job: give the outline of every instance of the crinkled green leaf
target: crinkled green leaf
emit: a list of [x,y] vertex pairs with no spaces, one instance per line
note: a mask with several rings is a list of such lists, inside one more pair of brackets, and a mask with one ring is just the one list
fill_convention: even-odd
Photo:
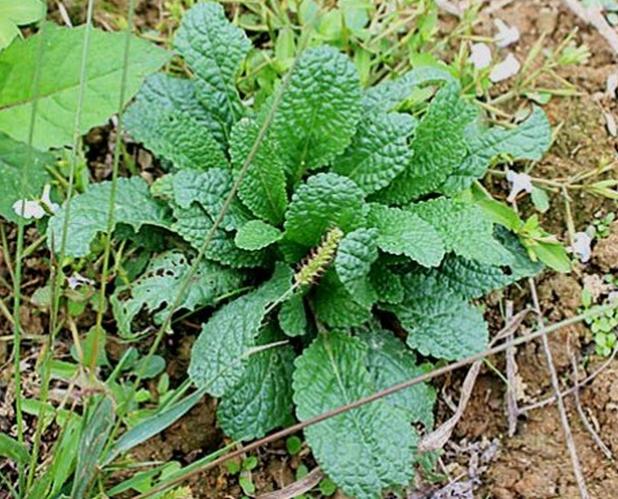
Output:
[[332,327],[350,327],[359,326],[368,321],[371,317],[371,307],[358,303],[341,282],[334,271],[330,270],[322,277],[316,290],[314,301],[315,311],[317,318],[325,324]]
[[404,279],[405,295],[402,303],[386,307],[396,314],[402,326],[408,333],[407,344],[426,356],[455,360],[480,352],[486,348],[488,340],[488,327],[479,308],[470,304],[463,298],[435,278],[416,274],[409,274]]
[[[89,253],[91,243],[97,235],[107,229],[111,183],[107,181],[91,185],[84,193],[76,195],[71,201],[70,214],[66,242],[66,255],[72,257],[82,257]],[[138,177],[118,179],[116,189],[115,201],[113,209],[114,219],[114,226],[121,223],[130,225],[137,232],[143,225],[153,225],[166,228],[172,226],[167,206],[152,198],[149,192],[148,186],[145,181]],[[66,204],[50,219],[47,232],[47,244],[57,252],[61,247],[63,227],[66,208]]]
[[361,115],[361,94],[359,80],[354,65],[347,57],[331,47],[323,46],[306,50],[300,57],[293,69],[289,81],[276,112],[270,131],[271,135],[280,144],[285,163],[295,180],[300,180],[303,172],[326,164],[339,154],[349,145]]
[[377,294],[379,302],[395,304],[399,303],[403,300],[404,294],[404,289],[401,280],[401,276],[394,272],[385,265],[381,265],[379,261],[373,267],[370,274],[370,281]]
[[281,231],[275,227],[259,220],[251,220],[241,227],[237,232],[234,240],[237,247],[247,250],[259,250],[268,246],[279,240],[283,235]]
[[[212,168],[205,172],[190,170],[181,171],[171,176],[172,180],[174,202],[181,208],[188,208],[195,202],[199,203],[214,221],[222,211],[226,200],[232,188],[233,178],[230,171],[217,168]],[[222,228],[229,231],[236,230],[251,219],[250,215],[235,198],[228,207],[221,223]]]
[[374,261],[378,258],[377,241],[378,231],[374,229],[368,229],[360,228],[346,235],[339,244],[335,261],[335,268],[342,284],[358,303],[370,307],[377,299],[377,295],[369,280],[369,272]]
[[485,217],[482,209],[472,203],[443,197],[410,205],[407,209],[433,226],[442,238],[446,250],[468,259],[478,261],[482,263],[497,265],[509,264],[514,257],[493,237],[493,223]]
[[414,69],[394,80],[387,80],[377,85],[366,90],[363,99],[363,105],[366,111],[389,111],[409,97],[415,87],[433,83],[447,82],[458,86],[457,80],[445,69],[426,66]]
[[[132,320],[143,308],[151,313],[156,311],[155,320],[159,325],[169,312],[172,302],[180,293],[182,285],[191,266],[183,254],[176,251],[169,251],[153,258],[144,273],[136,280],[128,285],[117,287],[111,298],[112,308],[121,336],[132,336]],[[197,308],[214,304],[218,298],[240,287],[243,280],[242,274],[208,261],[201,261],[186,291],[180,299],[177,310],[183,309],[191,311]]]
[[[40,152],[24,144],[13,140],[5,134],[0,133],[0,216],[17,224],[19,217],[13,208],[15,202],[24,199],[36,199],[40,197],[45,183],[50,181],[50,176],[44,167],[54,163],[54,157],[49,154]],[[22,193],[22,178],[23,170],[27,170],[24,184],[24,188]]]
[[[238,248],[234,242],[234,236],[219,226],[215,231],[205,253],[206,258],[237,268],[260,266],[264,261],[264,253],[260,251],[249,251]],[[190,207],[185,209],[178,206],[174,206],[174,216],[176,220],[172,225],[172,229],[199,251],[205,243],[206,239],[214,224],[213,220],[201,206],[194,204]]]
[[478,178],[482,177],[494,157],[503,154],[515,159],[539,160],[550,146],[552,138],[551,126],[545,114],[541,108],[535,106],[531,115],[516,128],[508,129],[496,127],[478,131],[467,138],[469,153],[443,184],[440,190],[445,193],[450,194],[460,191],[468,187]]
[[278,313],[278,319],[279,325],[284,333],[288,336],[292,337],[301,336],[307,333],[308,327],[308,323],[304,305],[304,301],[302,293],[296,293],[282,304]]
[[[271,140],[261,142],[253,160],[246,171],[239,188],[238,194],[243,203],[252,211],[254,215],[274,225],[281,224],[288,201],[284,168],[276,142]],[[243,119],[233,126],[230,148],[232,163],[236,170],[240,170],[254,145],[258,135],[260,127],[259,122],[247,119]]]
[[203,170],[213,167],[226,167],[227,161],[222,146],[214,137],[209,128],[209,124],[213,119],[197,100],[194,81],[172,77],[161,73],[148,77],[136,98],[124,115],[124,121],[128,132],[155,154],[169,160],[178,168],[191,168]]
[[496,237],[500,242],[511,254],[513,258],[509,265],[511,282],[515,282],[520,279],[528,277],[533,277],[543,270],[544,266],[540,261],[532,261],[526,249],[521,243],[516,235],[502,227],[496,226]]
[[396,255],[405,255],[426,267],[437,266],[444,256],[445,248],[439,233],[432,225],[416,215],[402,209],[375,204],[370,204],[370,210],[368,220],[369,224],[377,228],[379,233],[377,241],[379,248],[388,253]]
[[[377,327],[370,327],[359,333],[358,337],[368,346],[367,368],[374,382],[377,390],[385,389],[425,373],[427,368],[417,364],[416,358],[409,348],[390,332]],[[425,383],[421,383],[393,394],[385,398],[387,402],[405,411],[410,421],[423,423],[426,428],[431,428],[434,422],[433,409],[436,399],[436,391],[432,386]]]
[[[41,150],[74,144],[75,120],[78,110],[81,75],[80,69],[84,42],[84,26],[76,28],[65,28],[49,24],[45,30],[23,40],[18,40],[0,54],[0,130],[18,141],[28,142],[33,101],[37,97],[37,116],[32,145]],[[118,109],[121,91],[126,103],[134,96],[146,76],[161,67],[169,58],[169,54],[155,45],[135,37],[130,42],[126,82],[122,85],[126,34],[107,32],[97,29],[92,29],[89,40],[89,48],[85,75],[83,105],[80,110],[80,134],[84,134],[93,127],[104,124]],[[45,38],[46,49],[42,58],[37,86],[33,85],[37,68],[37,58],[41,37]]]
[[[248,358],[244,372],[237,385],[226,392],[217,407],[217,418],[225,434],[237,441],[260,438],[274,428],[293,422],[292,379],[293,365],[295,354],[292,348],[288,345],[273,347],[253,354]],[[280,339],[266,330],[257,341],[257,346],[265,345]]]
[[206,388],[209,394],[219,397],[236,387],[242,378],[248,357],[256,344],[256,338],[269,305],[282,297],[291,286],[292,272],[288,267],[278,266],[272,279],[255,291],[236,299],[217,310],[203,326],[201,332],[192,349],[189,375],[195,385]]
[[[386,400],[379,400],[308,427],[304,429],[305,436],[319,465],[345,493],[358,499],[375,499],[381,496],[381,491],[390,486],[407,484],[412,479],[414,452],[417,438],[403,411],[391,405]],[[303,421],[372,394],[376,391],[375,383],[367,369],[367,346],[358,339],[349,337],[342,333],[331,332],[322,334],[310,345],[296,361],[293,382],[294,398],[298,419]]]
[[356,134],[353,138],[352,142],[342,155],[334,160],[332,170],[337,173],[353,179],[366,194],[370,194],[388,186],[393,179],[404,170],[411,160],[412,152],[408,144],[408,140],[416,124],[416,120],[409,115],[397,113],[375,113],[361,120]]
[[243,31],[229,22],[221,5],[211,2],[198,4],[186,12],[174,39],[174,46],[194,72],[198,99],[213,119],[209,127],[215,138],[221,143],[227,143],[232,125],[243,113],[235,80],[242,63],[251,47],[251,43]]
[[476,115],[476,108],[460,98],[458,85],[451,82],[438,91],[418,125],[411,146],[414,154],[409,165],[388,187],[377,193],[377,200],[391,204],[404,204],[424,194],[434,192],[461,163],[465,157],[467,151],[464,130]]
[[365,220],[363,193],[353,181],[345,177],[332,173],[320,173],[311,177],[295,191],[285,216],[285,235],[287,239],[306,246],[313,246],[317,244],[328,229],[334,226],[338,227],[346,233],[362,226]]

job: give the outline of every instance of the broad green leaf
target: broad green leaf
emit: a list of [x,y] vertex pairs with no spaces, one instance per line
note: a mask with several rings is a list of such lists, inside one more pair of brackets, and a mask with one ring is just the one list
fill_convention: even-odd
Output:
[[91,482],[94,478],[99,470],[97,465],[115,421],[115,415],[112,400],[105,395],[99,402],[89,416],[82,433],[79,444],[79,450],[71,497],[78,499],[86,497]]
[[282,304],[278,313],[278,320],[281,330],[288,336],[292,337],[301,336],[307,333],[308,329],[308,323],[302,293],[296,293]]
[[358,303],[370,307],[377,299],[377,295],[369,280],[369,274],[373,263],[378,258],[377,241],[378,231],[374,229],[366,229],[360,228],[346,235],[338,246],[335,262],[335,267],[342,284]]
[[368,220],[369,224],[377,228],[379,233],[377,240],[378,247],[388,253],[395,255],[405,255],[424,266],[429,267],[438,265],[444,256],[445,248],[441,237],[437,230],[430,224],[417,215],[401,209],[377,204],[371,204]]
[[390,111],[400,103],[410,97],[412,91],[415,87],[429,84],[446,82],[454,85],[458,85],[456,80],[446,69],[424,66],[412,70],[400,77],[394,80],[387,80],[377,85],[366,90],[363,100],[363,105],[366,111],[381,111],[385,112]]
[[[234,236],[220,227],[215,230],[206,250],[205,257],[235,268],[256,267],[264,263],[264,251],[249,251],[238,248],[234,242]],[[213,220],[206,210],[197,204],[187,208],[174,207],[174,216],[176,220],[172,225],[172,229],[199,251],[204,245],[207,237],[214,225]]]
[[324,46],[306,50],[300,57],[293,69],[289,81],[276,112],[270,131],[273,138],[279,143],[285,163],[295,181],[300,180],[304,171],[325,165],[344,150],[350,143],[361,115],[361,94],[359,80],[354,66],[348,58],[331,47]]
[[4,433],[0,433],[0,456],[10,459],[19,464],[24,464],[28,462],[30,458],[30,455],[26,446]]
[[44,18],[46,14],[46,8],[45,3],[40,0],[0,0],[0,51],[9,46],[13,39],[21,34],[18,28],[20,26],[36,22]]
[[251,47],[251,43],[243,31],[228,21],[222,6],[213,2],[199,3],[185,13],[174,39],[174,46],[194,72],[198,98],[206,110],[214,119],[209,128],[219,143],[227,143],[232,125],[243,114],[242,107],[236,87],[235,79],[243,61]]
[[[23,199],[36,199],[40,197],[45,183],[50,181],[50,176],[45,169],[45,166],[51,166],[54,162],[54,157],[49,154],[40,152],[24,144],[13,140],[5,134],[0,133],[0,191],[0,216],[17,224],[19,217],[13,208],[14,203]],[[24,184],[24,188],[22,193],[22,175],[24,170],[27,170]]]
[[[412,477],[416,436],[403,411],[390,405],[386,400],[379,400],[308,427],[304,429],[305,436],[319,465],[345,493],[358,499],[374,499],[379,497],[382,490],[391,486],[408,484]],[[296,367],[293,378],[294,399],[298,420],[303,421],[372,394],[376,391],[375,383],[367,369],[367,346],[361,341],[341,333],[323,333],[311,344],[295,362]]]
[[219,397],[235,387],[242,378],[248,358],[256,344],[256,339],[268,306],[280,299],[291,286],[292,272],[288,267],[278,266],[272,279],[256,290],[225,305],[214,313],[207,323],[203,325],[202,330],[192,349],[189,375],[196,386],[205,388],[211,395]]
[[465,128],[476,116],[476,108],[459,97],[459,85],[451,82],[438,91],[418,125],[411,146],[414,154],[407,168],[384,189],[377,194],[377,199],[390,204],[404,204],[424,194],[434,192],[461,163],[466,155]]
[[178,168],[191,168],[203,170],[213,167],[226,167],[227,161],[222,148],[210,131],[209,126],[213,119],[197,100],[194,81],[177,78],[161,73],[153,75],[146,79],[135,100],[129,107],[124,115],[125,125],[129,133],[155,154],[169,160]]
[[361,120],[356,134],[353,138],[352,142],[342,155],[334,160],[332,170],[337,173],[353,179],[366,194],[370,194],[388,186],[393,179],[404,170],[411,160],[412,152],[408,144],[408,139],[413,132],[416,122],[410,115],[397,113],[376,113]]
[[531,247],[532,252],[536,255],[541,262],[558,272],[567,273],[571,271],[572,263],[564,247],[559,242],[547,241],[539,241]]
[[[230,171],[218,168],[212,168],[205,172],[201,172],[193,170],[184,170],[167,177],[171,178],[173,197],[174,202],[181,208],[189,208],[195,202],[199,203],[214,221],[223,210],[225,202],[232,188],[233,178]],[[251,219],[250,215],[237,199],[233,199],[222,220],[221,227],[228,231],[236,230]]]
[[[275,427],[284,426],[293,421],[292,383],[293,363],[295,354],[292,348],[288,345],[272,347],[251,355],[247,361],[243,376],[235,387],[227,391],[219,402],[217,410],[217,418],[224,432],[236,441],[260,438]],[[259,338],[257,345],[265,345],[278,339],[276,335],[267,330]]]
[[247,250],[259,250],[268,246],[278,241],[283,235],[281,231],[275,227],[259,220],[252,220],[243,225],[237,232],[234,240],[237,247]]
[[397,274],[385,265],[380,264],[380,260],[373,267],[370,274],[371,283],[377,294],[379,302],[394,304],[399,303],[403,300],[404,294],[404,289],[401,280],[401,276]]
[[[187,259],[181,252],[169,251],[153,258],[144,273],[136,280],[129,285],[117,287],[111,298],[112,308],[121,336],[132,336],[132,322],[136,315],[144,308],[150,313],[155,312],[155,322],[160,324],[170,312],[171,303],[178,295],[191,266]],[[241,273],[208,261],[201,261],[187,289],[180,298],[177,310],[183,309],[190,311],[216,303],[217,299],[241,287],[243,277]]]
[[[27,142],[34,98],[38,92],[36,125],[34,129],[33,146],[41,150],[73,144],[80,85],[80,69],[84,40],[84,26],[72,29],[49,25],[44,30],[24,40],[18,40],[0,54],[0,67],[4,68],[0,74],[0,130],[17,140]],[[126,103],[133,97],[147,75],[155,71],[168,60],[169,54],[161,48],[135,37],[131,39],[126,84],[122,85],[126,33],[114,33],[93,29],[91,33],[84,85],[84,105],[81,110],[80,133],[85,133],[93,127],[104,124],[117,110],[122,89]],[[46,47],[39,71],[39,89],[34,88],[37,55],[41,36],[45,36]]]
[[340,327],[344,328],[349,327],[359,326],[368,321],[371,317],[371,304],[365,305],[358,303],[341,282],[335,271],[329,270],[322,278],[316,290],[314,301],[315,313],[318,319],[327,325],[333,327]]
[[313,246],[317,244],[329,228],[335,226],[346,232],[352,231],[364,224],[365,219],[363,193],[353,181],[345,177],[332,173],[320,173],[311,177],[295,191],[285,216],[285,238],[305,246]]
[[532,261],[527,250],[522,244],[517,236],[502,227],[496,227],[496,237],[500,242],[513,256],[513,260],[509,265],[511,282],[515,282],[520,279],[528,277],[533,277],[542,271],[544,266],[540,261]]
[[[253,160],[249,165],[238,191],[239,198],[252,211],[254,215],[274,225],[280,224],[283,220],[284,213],[288,202],[284,166],[280,158],[279,151],[274,141],[262,141]],[[237,172],[241,169],[251,151],[258,136],[261,122],[244,119],[233,126],[230,147],[232,163]]]
[[484,216],[483,210],[473,203],[441,197],[410,205],[407,209],[432,225],[441,236],[446,250],[465,258],[483,263],[497,265],[509,264],[512,260],[512,256],[493,236],[493,223]]
[[[426,368],[418,365],[414,354],[397,338],[390,332],[377,327],[371,327],[361,332],[358,336],[368,347],[367,367],[377,390],[385,389],[420,375],[426,372]],[[425,383],[421,383],[388,396],[385,400],[394,406],[404,410],[410,421],[423,423],[426,428],[431,428],[434,422],[433,409],[436,399],[436,391],[432,386]]]
[[[66,255],[72,257],[82,257],[89,253],[91,243],[97,235],[107,229],[111,183],[107,181],[93,184],[83,193],[77,195],[70,201],[70,212],[68,228],[66,236]],[[113,209],[114,220],[114,226],[121,223],[129,225],[137,231],[144,225],[151,225],[167,228],[171,225],[168,207],[151,197],[146,182],[138,177],[118,179],[116,189],[115,201]],[[56,252],[60,251],[67,202],[50,220],[47,232],[47,245]]]
[[495,127],[484,130],[478,130],[467,137],[466,141],[469,153],[445,181],[440,190],[444,193],[451,194],[458,192],[468,187],[478,178],[482,177],[494,157],[504,155],[516,160],[539,160],[550,146],[552,138],[551,126],[545,114],[541,108],[535,106],[531,115],[517,127],[510,129]]
[[481,311],[445,285],[434,278],[415,274],[408,274],[404,279],[405,295],[402,303],[386,307],[396,314],[403,328],[408,332],[407,343],[410,347],[417,350],[423,355],[450,360],[456,360],[479,352],[486,348],[488,339],[488,328]]

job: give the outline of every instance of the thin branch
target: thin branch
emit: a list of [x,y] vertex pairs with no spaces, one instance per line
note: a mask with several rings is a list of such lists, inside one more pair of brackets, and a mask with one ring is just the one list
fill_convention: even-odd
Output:
[[[542,343],[551,379],[552,386],[557,397],[557,403],[562,426],[571,460],[574,473],[581,499],[589,499],[589,496],[580,463],[569,422],[564,401],[561,395],[559,382],[548,340],[547,335],[542,335]],[[529,286],[532,294],[533,304],[537,317],[538,326],[541,331],[545,330],[544,321],[539,302],[535,283],[533,278],[529,278]]]
[[257,499],[291,499],[311,490],[324,478],[324,474],[320,468],[316,467],[304,477],[281,489],[276,491],[263,494],[257,496]]
[[[167,489],[195,475],[219,465],[244,453],[252,451],[264,445],[288,436],[302,430],[307,427],[321,422],[421,383],[426,382],[492,355],[504,352],[507,348],[520,345],[547,335],[563,328],[580,322],[589,318],[598,316],[618,307],[618,301],[610,304],[595,307],[583,313],[507,342],[479,353],[405,381],[345,405],[341,406],[278,431],[270,435],[246,445],[242,448],[220,457],[173,479],[159,484],[146,493],[139,495],[136,499],[142,499]],[[510,324],[497,335],[500,335],[513,325]]]
[[[505,353],[506,361],[507,384],[506,397],[507,407],[508,429],[508,436],[512,437],[515,435],[517,428],[518,415],[519,413],[517,401],[517,379],[516,377],[518,369],[515,357],[515,348],[512,347],[507,349]],[[513,304],[510,300],[507,305],[506,317],[508,321],[511,317],[513,312]],[[508,338],[510,341],[513,337],[512,333]]]

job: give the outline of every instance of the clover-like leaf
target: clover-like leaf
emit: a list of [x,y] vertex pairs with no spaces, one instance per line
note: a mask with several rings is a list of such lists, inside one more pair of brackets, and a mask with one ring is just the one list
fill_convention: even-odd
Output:
[[201,332],[192,349],[189,374],[194,384],[207,389],[208,394],[219,397],[235,387],[242,378],[248,359],[256,344],[256,339],[269,305],[281,298],[291,286],[292,272],[288,267],[278,266],[272,278],[258,289],[227,304],[217,310],[203,327]]
[[361,93],[359,79],[354,65],[347,57],[331,47],[324,46],[305,50],[293,68],[289,81],[276,112],[270,131],[271,135],[280,145],[284,160],[295,181],[300,180],[304,171],[325,165],[348,146],[361,116]]
[[[89,253],[91,243],[97,235],[107,229],[109,213],[109,204],[111,192],[111,182],[101,182],[90,186],[85,192],[74,197],[71,201],[69,223],[67,228],[65,254],[71,257],[82,257]],[[138,177],[117,179],[115,202],[113,208],[114,220],[114,227],[120,223],[131,225],[137,232],[143,225],[152,225],[167,228],[171,227],[171,219],[167,206],[151,197],[146,182]],[[67,201],[64,206],[50,219],[47,232],[47,245],[57,253],[61,250]]]
[[346,177],[332,173],[320,173],[311,177],[295,191],[285,216],[285,235],[287,239],[305,246],[313,246],[317,244],[328,229],[334,226],[338,227],[345,232],[351,231],[363,225],[365,220],[365,210],[362,191],[354,182]]
[[[314,456],[321,467],[346,494],[361,499],[373,499],[379,497],[382,490],[391,486],[407,484],[412,477],[412,463],[417,438],[403,411],[391,405],[386,400],[379,400],[305,428],[305,436]],[[367,368],[367,347],[361,340],[347,336],[343,333],[330,332],[321,334],[303,353],[295,362],[296,367],[293,378],[294,401],[298,418],[303,421],[374,393],[376,389],[375,383]]]

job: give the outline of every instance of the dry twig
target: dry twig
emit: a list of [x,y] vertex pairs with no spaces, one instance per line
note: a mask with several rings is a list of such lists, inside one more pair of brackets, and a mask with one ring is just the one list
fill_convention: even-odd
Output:
[[282,489],[257,496],[257,499],[291,499],[307,492],[312,489],[321,481],[324,476],[324,474],[320,468],[316,467],[304,477],[283,488]]
[[[513,437],[517,429],[517,423],[519,412],[517,401],[517,381],[516,377],[518,369],[515,358],[515,347],[510,347],[505,351],[506,363],[506,371],[508,383],[506,393],[508,428],[508,436]],[[513,302],[507,301],[506,316],[507,322],[511,319],[513,312]],[[506,338],[510,341],[513,337],[513,332]]]

